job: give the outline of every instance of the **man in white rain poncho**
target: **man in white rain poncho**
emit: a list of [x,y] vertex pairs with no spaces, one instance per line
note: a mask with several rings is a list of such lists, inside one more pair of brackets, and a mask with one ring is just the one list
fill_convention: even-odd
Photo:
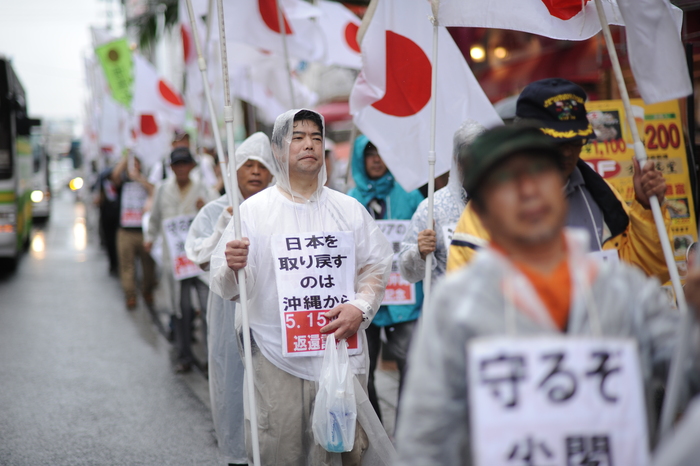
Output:
[[[235,316],[235,303],[210,292],[207,313],[209,386],[213,420],[220,450],[228,464],[247,464],[243,400],[243,389],[244,367],[236,333]],[[185,245],[188,258],[208,271],[211,256],[231,218],[232,211],[226,194],[205,206],[195,218],[190,228]],[[273,179],[272,171],[273,166],[269,138],[259,131],[247,139],[236,149],[236,169],[241,202],[268,187]],[[203,277],[208,281],[208,274]]]
[[[424,313],[424,320],[409,354],[409,369],[397,432],[397,448],[400,465],[469,465],[477,453],[496,450],[501,460],[483,464],[508,464],[509,452],[493,447],[515,429],[531,429],[535,437],[545,435],[549,447],[544,454],[538,442],[529,452],[544,455],[537,464],[566,464],[566,458],[552,457],[563,442],[552,445],[551,411],[565,405],[556,401],[578,402],[578,415],[591,413],[586,404],[599,401],[598,390],[612,389],[621,397],[643,378],[648,401],[652,381],[664,381],[676,339],[679,313],[673,312],[657,280],[628,265],[605,263],[586,254],[588,242],[586,231],[564,229],[567,205],[562,189],[565,182],[559,149],[535,127],[509,126],[484,132],[459,157],[465,178],[464,185],[479,216],[492,238],[470,265],[441,281]],[[622,337],[636,341],[641,369],[640,379],[631,378],[622,394],[617,375],[603,384],[608,369],[618,371],[609,364],[604,375],[587,361],[585,370],[566,359],[551,372],[567,370],[579,375],[577,398],[554,400],[550,386],[534,374],[541,366],[523,366],[522,379],[505,369],[499,374],[502,378],[513,376],[514,383],[528,377],[528,397],[500,406],[489,414],[480,409],[491,404],[471,405],[468,397],[483,393],[489,403],[509,390],[501,385],[490,385],[484,370],[484,358],[468,367],[467,345],[473,348],[477,338],[504,336],[539,337],[537,341],[559,337],[559,345],[580,341],[582,336]],[[530,419],[518,418],[518,423],[490,426],[501,432],[489,441],[473,440],[473,436],[483,435],[484,429],[473,428],[477,411],[482,413],[481,426],[508,409],[507,413],[530,414]],[[626,407],[639,407],[637,425],[617,423],[617,430],[603,430],[601,434],[629,433],[624,429],[643,426],[643,393],[636,405],[623,398]],[[509,450],[514,463],[524,464],[528,449],[517,445]],[[580,419],[569,419],[558,430],[563,438],[565,430],[580,432]],[[617,418],[600,409],[590,420],[598,424]],[[546,413],[530,409],[534,402],[548,399],[552,401]],[[638,444],[634,454],[642,453],[646,445]],[[512,392],[525,393],[524,382]],[[621,464],[644,464],[630,458]],[[692,361],[699,361],[694,347]]]
[[409,228],[402,242],[399,257],[399,265],[401,274],[407,281],[414,283],[423,280],[425,276],[426,255],[434,252],[436,259],[432,262],[433,272],[433,277],[437,279],[445,274],[447,260],[447,256],[452,234],[467,202],[467,194],[462,185],[463,176],[458,164],[458,158],[460,150],[467,147],[475,138],[485,130],[481,124],[473,120],[466,120],[455,133],[453,140],[453,157],[447,186],[435,192],[434,197],[434,228],[428,225],[428,198],[422,201],[413,215]]
[[212,290],[226,299],[236,299],[239,294],[235,271],[243,268],[247,276],[249,317],[253,344],[252,351],[262,465],[336,465],[342,455],[343,465],[359,465],[369,438],[358,424],[353,450],[344,454],[329,453],[314,442],[311,420],[325,341],[320,335],[334,332],[337,339],[347,339],[350,347],[350,366],[365,390],[367,363],[365,330],[382,301],[390,269],[392,250],[381,232],[363,207],[352,198],[324,187],[325,182],[323,120],[320,114],[309,110],[291,110],[276,119],[271,142],[275,166],[276,184],[241,204],[242,241],[234,240],[233,224],[229,225],[212,258]]

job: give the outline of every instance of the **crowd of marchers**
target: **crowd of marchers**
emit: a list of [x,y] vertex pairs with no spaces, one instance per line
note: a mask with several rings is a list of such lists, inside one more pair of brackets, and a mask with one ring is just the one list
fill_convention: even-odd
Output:
[[[338,165],[321,114],[311,110],[291,110],[277,117],[271,136],[256,132],[238,146],[235,153],[240,218],[235,220],[230,185],[214,151],[193,152],[187,133],[175,133],[169,157],[154,167],[142,167],[138,154],[129,153],[102,174],[94,186],[100,202],[100,228],[112,272],[120,278],[127,310],[138,309],[139,288],[145,306],[170,309],[177,373],[193,370],[193,323],[199,315],[205,340],[212,412],[219,447],[228,464],[253,464],[251,416],[256,418],[258,447],[262,465],[430,465],[485,464],[482,454],[500,447],[477,443],[483,422],[474,405],[481,379],[494,399],[504,401],[508,387],[514,391],[506,406],[516,402],[519,383],[528,376],[510,361],[494,379],[473,367],[473,351],[492,340],[505,341],[499,363],[504,363],[509,344],[546,338],[564,342],[593,338],[603,341],[633,340],[641,378],[635,381],[644,401],[638,413],[646,421],[640,443],[618,438],[615,430],[591,438],[566,436],[560,449],[531,438],[502,451],[502,464],[533,464],[536,454],[555,464],[573,458],[597,458],[598,464],[634,464],[651,454],[655,465],[692,465],[700,452],[692,437],[700,426],[700,404],[692,401],[700,389],[700,346],[695,334],[687,349],[675,431],[661,441],[658,428],[669,371],[681,328],[681,316],[660,285],[670,278],[649,199],[658,198],[666,230],[671,219],[664,203],[667,182],[652,162],[634,164],[634,201],[628,205],[614,188],[580,158],[581,149],[596,136],[587,118],[585,91],[564,79],[547,79],[527,85],[518,99],[514,124],[488,129],[469,119],[455,132],[449,181],[434,194],[432,215],[421,191],[406,192],[393,177],[376,146],[363,135],[352,142],[349,164],[353,187],[345,194],[338,186]],[[354,441],[348,452],[330,452],[316,441],[312,424],[324,353],[319,345],[331,332],[337,340],[352,340],[348,369],[360,391]],[[382,417],[373,375],[382,356],[396,361],[399,373],[399,397],[396,433],[379,428]],[[245,276],[252,368],[244,365],[240,272]],[[700,309],[700,271],[690,266],[684,291],[692,312]],[[605,382],[623,371],[607,355],[588,376],[602,374],[599,391],[612,399]],[[384,295],[392,272],[412,287],[411,299],[403,303]],[[188,218],[184,245],[167,240],[167,231],[175,218]],[[404,222],[406,233],[393,247],[381,227],[386,221]],[[290,313],[313,316],[309,335],[301,335]],[[540,386],[566,373],[564,352]],[[185,278],[176,274],[181,260],[174,247],[197,269]],[[433,287],[429,301],[424,302],[422,282],[429,271]],[[612,456],[621,441],[638,455]],[[554,396],[555,404],[574,399],[576,384],[570,392]],[[168,302],[154,303],[156,285],[163,288]],[[254,394],[244,388],[245,376],[253,376]],[[247,408],[250,398],[255,400],[256,413]],[[298,255],[313,246],[315,255]]]

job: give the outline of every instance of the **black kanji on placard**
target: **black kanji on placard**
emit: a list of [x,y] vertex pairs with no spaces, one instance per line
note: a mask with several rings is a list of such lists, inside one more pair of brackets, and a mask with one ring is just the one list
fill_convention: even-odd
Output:
[[278,258],[280,265],[278,270],[283,271],[300,270],[297,264],[298,260],[297,258],[283,257]]
[[532,436],[528,436],[525,440],[516,442],[507,454],[507,460],[508,464],[523,466],[545,466],[554,465],[555,463],[551,462],[554,457],[553,450],[543,441],[534,440]]
[[539,388],[546,388],[545,385],[549,386],[548,397],[551,401],[558,403],[563,402],[571,398],[576,393],[577,383],[575,375],[569,371],[563,369],[561,364],[566,354],[562,353],[553,353],[542,355],[542,360],[553,360],[554,364],[550,372],[539,384]]
[[480,363],[480,373],[481,383],[489,386],[493,395],[504,403],[504,407],[509,408],[517,406],[518,402],[518,383],[525,379],[525,361],[523,356],[508,356],[503,354],[493,358],[482,359]]
[[300,238],[294,237],[290,238],[286,238],[286,243],[287,249],[288,251],[295,250],[302,250],[301,245]]
[[600,351],[596,352],[593,352],[591,356],[599,359],[599,365],[593,370],[586,372],[586,375],[590,377],[598,375],[600,378],[599,391],[602,398],[606,401],[612,403],[617,402],[618,397],[606,391],[605,387],[605,383],[608,376],[621,370],[620,366],[610,368],[608,363],[611,357],[611,353],[604,351]]
[[321,246],[325,245],[323,237],[318,237],[314,235],[313,235],[309,238],[305,238],[307,248],[312,248],[316,249]]
[[565,438],[566,460],[566,466],[613,466],[612,455],[609,437],[608,435],[595,435],[593,436],[569,436]]
[[291,309],[292,311],[296,311],[297,309],[298,308],[302,306],[302,303],[300,298],[296,297],[284,297],[283,299],[284,311],[287,311]]

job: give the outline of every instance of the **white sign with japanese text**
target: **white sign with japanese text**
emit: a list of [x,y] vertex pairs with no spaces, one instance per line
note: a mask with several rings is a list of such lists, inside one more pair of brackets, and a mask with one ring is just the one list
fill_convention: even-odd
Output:
[[[323,356],[325,348],[325,340],[319,330],[330,322],[322,315],[340,304],[354,299],[355,263],[355,245],[353,232],[308,232],[306,233],[276,235],[272,236],[272,247],[275,260],[275,272],[282,325],[283,356],[287,357],[300,356]],[[357,354],[361,350],[357,334],[348,339],[349,354]]]
[[647,422],[641,373],[636,343],[632,340],[585,337],[552,337],[514,338],[503,337],[474,339],[467,344],[468,387],[473,458],[475,466],[500,466],[531,465],[554,466],[586,465],[607,466],[646,466],[650,463],[647,433]]
[[384,298],[381,305],[394,305],[415,304],[416,300],[416,292],[415,285],[407,281],[401,276],[398,263],[398,255],[400,251],[402,241],[410,224],[410,220],[375,220],[378,226],[392,246],[394,254],[392,261],[391,270]]
[[169,250],[172,266],[174,278],[180,280],[197,276],[203,272],[202,269],[187,258],[185,250],[185,243],[188,231],[195,216],[187,215],[181,215],[164,220],[162,225],[164,234]]
[[120,226],[127,228],[140,228],[142,225],[143,210],[148,197],[148,193],[144,187],[138,182],[127,182],[122,186],[121,197]]
[[457,225],[457,223],[453,223],[448,225],[443,226],[442,230],[445,247],[449,250],[455,230]]

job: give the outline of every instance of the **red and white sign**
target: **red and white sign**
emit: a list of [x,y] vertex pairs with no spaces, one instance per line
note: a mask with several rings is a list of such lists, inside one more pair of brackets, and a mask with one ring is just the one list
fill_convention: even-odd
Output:
[[[350,108],[356,125],[377,147],[383,159],[397,180],[406,191],[411,191],[428,182],[428,153],[430,146],[430,107],[433,58],[429,56],[432,50],[433,27],[428,19],[431,13],[430,4],[424,0],[384,0],[379,3],[361,44],[363,67],[350,96]],[[463,121],[471,118],[490,128],[503,123],[471,72],[464,58],[446,29],[439,28],[438,53],[436,151],[436,174],[450,170],[453,135]]]
[[182,215],[164,220],[162,226],[167,245],[169,250],[173,273],[175,280],[181,280],[194,277],[199,275],[203,272],[198,266],[188,259],[185,250],[185,243],[188,231],[195,216],[189,215]]
[[[604,0],[603,5],[609,24],[625,25],[631,65],[638,89],[646,103],[650,104],[684,97],[692,92],[684,51],[680,40],[683,12],[666,0]],[[561,40],[585,40],[597,34],[601,29],[595,3],[591,1],[564,0],[440,0],[438,18],[440,26],[461,26],[518,30]]]
[[143,215],[144,206],[148,197],[148,193],[144,187],[138,182],[131,181],[126,183],[122,186],[121,199],[120,226],[124,228],[141,228]]
[[398,263],[398,255],[402,241],[410,224],[410,220],[375,220],[378,226],[392,246],[394,253],[391,270],[382,305],[393,305],[416,304],[416,289],[415,284],[407,281],[400,274]]
[[325,0],[319,0],[318,7],[323,14],[318,20],[324,36],[326,45],[324,63],[328,65],[336,65],[354,69],[361,69],[362,65],[361,51],[356,37],[361,23],[359,18],[342,4]]
[[[354,236],[352,232],[308,232],[294,234],[274,235],[272,239],[272,247],[275,260],[275,273],[282,326],[282,343],[284,357],[305,356],[323,356],[326,342],[319,330],[329,323],[323,314],[341,304],[354,299],[355,259]],[[356,334],[347,341],[350,354],[357,354],[362,351]]]

